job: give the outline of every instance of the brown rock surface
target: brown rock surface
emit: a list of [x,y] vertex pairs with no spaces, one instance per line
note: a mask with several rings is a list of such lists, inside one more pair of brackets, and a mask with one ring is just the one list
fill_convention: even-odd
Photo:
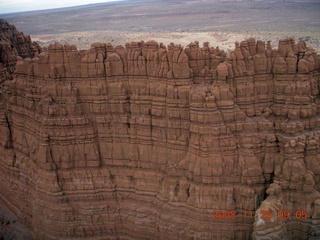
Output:
[[[18,59],[13,80],[5,84],[3,98],[0,104],[0,198],[30,230],[35,239],[103,239],[107,238],[146,239],[313,239],[319,238],[320,206],[320,110],[319,103],[320,57],[303,42],[296,44],[291,39],[280,41],[278,49],[272,49],[269,44],[249,39],[237,44],[229,59],[223,50],[194,42],[185,49],[172,43],[166,47],[153,41],[127,43],[125,47],[95,42],[89,50],[79,51],[75,46],[54,44],[33,58]],[[287,210],[293,215],[298,211],[305,211],[307,219],[280,219],[277,215],[280,210]],[[236,218],[212,219],[216,210],[236,212]],[[260,219],[261,210],[273,212],[273,219]],[[244,218],[251,210],[255,216]]]
[[30,35],[26,36],[21,32],[18,31],[14,25],[10,25],[6,20],[0,19],[0,90],[2,85],[6,80],[11,78],[10,75],[13,74],[17,60],[18,55],[23,58],[34,57],[35,53],[39,53],[41,50],[40,46],[36,43],[31,41]]

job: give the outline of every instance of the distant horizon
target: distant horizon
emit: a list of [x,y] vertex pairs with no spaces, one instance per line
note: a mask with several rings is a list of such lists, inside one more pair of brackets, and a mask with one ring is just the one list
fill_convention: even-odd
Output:
[[9,0],[5,2],[0,2],[0,15],[5,14],[17,13],[33,11],[44,10],[56,9],[68,7],[73,7],[86,5],[100,3],[116,2],[125,1],[123,0],[67,0],[69,1],[61,0],[48,0],[44,1],[34,0]]

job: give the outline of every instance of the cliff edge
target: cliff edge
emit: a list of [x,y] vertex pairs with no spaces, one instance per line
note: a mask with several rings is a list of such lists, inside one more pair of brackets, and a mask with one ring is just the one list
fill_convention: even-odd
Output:
[[276,50],[269,44],[251,38],[237,43],[230,57],[218,48],[212,47],[206,41],[201,48],[198,41],[191,43],[185,48],[173,43],[167,46],[153,41],[128,43],[124,46],[114,46],[109,43],[93,43],[90,49],[78,51],[75,45],[52,44],[32,58],[18,59],[12,81],[5,82],[0,105],[0,198],[22,223],[28,227],[35,239],[101,239],[105,238],[148,239],[318,239],[320,235],[320,116],[319,93],[320,57],[302,41],[295,43],[294,39],[281,40]]

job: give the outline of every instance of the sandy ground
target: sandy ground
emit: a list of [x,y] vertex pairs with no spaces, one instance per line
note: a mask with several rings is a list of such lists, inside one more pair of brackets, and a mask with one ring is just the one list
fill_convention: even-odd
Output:
[[95,42],[111,42],[114,46],[119,45],[124,45],[126,42],[155,40],[159,43],[161,42],[167,45],[172,42],[186,47],[190,42],[199,41],[201,45],[204,42],[209,42],[211,46],[218,47],[225,50],[228,53],[234,49],[235,42],[247,39],[248,38],[253,37],[257,40],[261,40],[265,41],[272,40],[271,43],[273,47],[277,47],[279,40],[284,38],[291,37],[295,38],[297,40],[307,40],[307,45],[315,49],[320,54],[320,46],[319,42],[320,36],[320,32],[314,35],[316,36],[311,38],[305,36],[312,35],[308,32],[288,32],[284,34],[283,32],[274,32],[270,33],[253,31],[255,32],[236,33],[232,32],[140,32],[100,30],[98,31],[90,31],[74,32],[58,34],[31,35],[32,39],[37,42],[42,46],[47,46],[56,42],[62,43],[75,44],[78,49],[86,49],[90,48],[91,44]]
[[307,40],[307,45],[315,49],[320,53],[320,0],[314,0],[236,0],[172,0],[168,1],[162,0],[129,0],[119,2],[95,4],[85,6],[0,15],[0,17],[15,25],[19,30],[29,35],[42,46],[46,46],[56,41],[62,43],[76,44],[79,49],[88,49],[93,42],[110,42],[116,45],[123,45],[127,42],[145,40],[143,41],[153,40],[167,44],[172,42],[186,46],[192,41],[209,42],[211,46],[218,46],[227,51],[233,50],[235,41],[240,41],[250,37],[265,41],[270,40],[273,47],[277,46],[280,39],[291,37],[297,40]]
[[79,32],[75,32],[60,34],[34,35],[31,38],[42,46],[46,46],[57,41],[58,42],[63,43],[76,44],[79,49],[88,49],[93,42],[110,42],[114,45],[123,45],[127,42],[138,41],[145,40],[143,41],[154,40],[159,43],[161,42],[167,45],[172,42],[186,46],[191,42],[198,41],[201,43],[206,42],[210,42],[210,46],[218,46],[222,49],[232,49],[235,41],[243,39],[247,36],[243,34],[236,34],[216,32],[172,32],[164,33],[148,32],[108,31],[100,30],[102,31]]

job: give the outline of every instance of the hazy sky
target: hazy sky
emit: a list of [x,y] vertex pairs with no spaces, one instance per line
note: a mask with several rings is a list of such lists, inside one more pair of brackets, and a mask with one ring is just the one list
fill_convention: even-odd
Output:
[[119,1],[117,0],[0,0],[0,14],[6,13],[17,12],[36,10],[45,9],[56,8],[72,6],[82,5],[94,3],[106,2]]

